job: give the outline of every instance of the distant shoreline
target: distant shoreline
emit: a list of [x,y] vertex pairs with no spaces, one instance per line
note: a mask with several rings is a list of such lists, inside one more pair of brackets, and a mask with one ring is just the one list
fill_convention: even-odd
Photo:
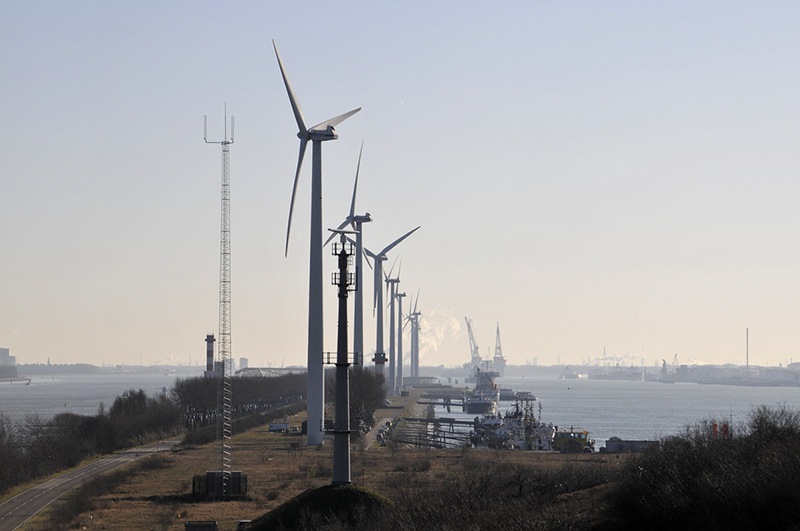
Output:
[[67,365],[53,364],[49,365],[41,364],[16,364],[19,375],[24,378],[32,378],[56,376],[86,376],[120,374],[173,374],[181,377],[202,376],[203,367],[195,366],[131,366],[127,365],[107,366],[100,367],[88,364],[75,364]]
[[7,383],[12,384],[15,382],[25,382],[29,383],[31,382],[31,378],[27,377],[15,377],[13,378],[0,378],[0,383]]

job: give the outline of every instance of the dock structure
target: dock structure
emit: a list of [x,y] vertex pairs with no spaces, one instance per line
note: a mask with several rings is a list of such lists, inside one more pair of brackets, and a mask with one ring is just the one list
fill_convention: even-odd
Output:
[[[455,425],[473,426],[473,421],[461,421],[453,419],[439,419],[413,418],[407,417],[395,428],[392,437],[397,443],[420,448],[424,447],[435,448],[462,448],[469,440],[467,433],[459,433],[454,430]],[[449,430],[443,429],[443,426],[450,426]]]
[[431,424],[449,426],[452,433],[455,426],[474,427],[476,421],[472,420],[462,420],[451,418],[442,417],[431,420],[426,418],[404,418],[405,421],[411,423],[427,423]]
[[302,374],[307,372],[306,367],[280,367],[282,368],[270,367],[263,368],[255,367],[248,367],[237,371],[236,370],[235,377],[275,377],[290,374]]

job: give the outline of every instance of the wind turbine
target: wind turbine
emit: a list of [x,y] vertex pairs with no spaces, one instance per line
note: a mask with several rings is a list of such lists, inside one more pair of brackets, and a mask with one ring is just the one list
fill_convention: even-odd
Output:
[[387,358],[384,351],[383,336],[383,270],[382,266],[383,262],[387,260],[386,254],[397,245],[421,227],[418,226],[393,242],[377,253],[371,252],[368,248],[364,247],[364,252],[374,260],[374,307],[377,311],[376,344],[375,356],[373,359],[376,365],[376,373],[381,378],[385,378],[384,367]]
[[[341,230],[349,224],[351,225],[356,233],[356,262],[355,266],[356,272],[356,291],[354,305],[354,352],[363,354],[364,351],[363,344],[363,253],[362,224],[373,221],[369,213],[362,215],[355,215],[355,207],[359,174],[363,148],[363,140],[362,142],[358,162],[349,215],[345,219],[336,229]],[[328,238],[325,244],[327,245],[335,235],[335,233]]]
[[309,285],[307,374],[308,398],[307,445],[314,446],[321,444],[325,438],[322,429],[324,405],[324,385],[322,356],[323,348],[323,280],[322,253],[323,242],[322,213],[322,142],[337,139],[338,134],[334,127],[359,111],[358,108],[308,128],[278,52],[274,39],[273,44],[278,62],[299,131],[297,135],[300,140],[299,155],[292,193],[287,230],[285,253],[288,256],[288,248],[294,204],[300,173],[308,141],[312,141],[312,170]]
[[420,327],[419,323],[422,315],[417,309],[417,305],[419,296],[419,289],[416,297],[412,312],[407,316],[407,320],[411,323],[411,344],[410,377],[419,377],[419,337]]
[[385,280],[390,302],[389,304],[390,310],[390,325],[389,330],[390,334],[389,355],[389,390],[392,395],[396,388],[396,360],[395,347],[396,343],[395,336],[395,300],[400,280],[400,270],[402,265],[401,261],[398,271],[397,277],[391,278],[394,265],[392,267],[388,275],[385,275]]

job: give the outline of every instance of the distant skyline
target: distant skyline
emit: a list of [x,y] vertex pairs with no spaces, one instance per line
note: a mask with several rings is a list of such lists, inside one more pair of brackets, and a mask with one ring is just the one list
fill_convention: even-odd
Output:
[[[310,156],[300,180],[287,258],[283,255],[297,152],[297,129],[270,41],[275,40],[309,124],[357,107],[363,110],[337,127],[340,139],[324,147],[323,216],[326,227],[336,227],[347,214],[361,141],[364,145],[357,209],[373,215],[363,243],[368,247],[387,242],[417,225],[423,227],[388,257],[402,256],[401,288],[412,299],[420,289],[421,365],[464,364],[470,355],[464,315],[473,319],[479,345],[485,356],[494,350],[496,322],[508,363],[578,363],[604,354],[642,356],[648,366],[677,354],[681,363],[745,363],[745,328],[750,329],[750,364],[767,365],[800,361],[800,210],[796,206],[800,181],[800,101],[797,97],[800,5],[793,2],[511,2],[306,4],[175,2],[32,1],[6,4],[0,23],[0,97],[6,103],[0,128],[3,205],[0,209],[0,342],[21,364],[36,363],[183,363],[204,358],[205,335],[218,327],[220,152],[203,143],[203,115],[208,115],[208,138],[222,137],[224,103],[236,119],[236,142],[231,148],[232,356],[259,365],[306,364]],[[336,349],[336,290],[325,284],[325,350]],[[365,348],[374,350],[375,322],[366,310]],[[326,252],[323,262],[326,280],[337,264]],[[365,301],[372,301],[372,274],[365,272]]]

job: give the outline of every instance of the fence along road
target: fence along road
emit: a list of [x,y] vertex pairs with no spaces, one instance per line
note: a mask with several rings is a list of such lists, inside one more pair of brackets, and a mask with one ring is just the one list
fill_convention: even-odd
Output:
[[149,454],[169,450],[180,442],[180,438],[172,439],[114,454],[110,456],[55,477],[28,489],[14,497],[0,504],[0,531],[12,531],[18,529],[42,510],[66,493],[91,479]]

